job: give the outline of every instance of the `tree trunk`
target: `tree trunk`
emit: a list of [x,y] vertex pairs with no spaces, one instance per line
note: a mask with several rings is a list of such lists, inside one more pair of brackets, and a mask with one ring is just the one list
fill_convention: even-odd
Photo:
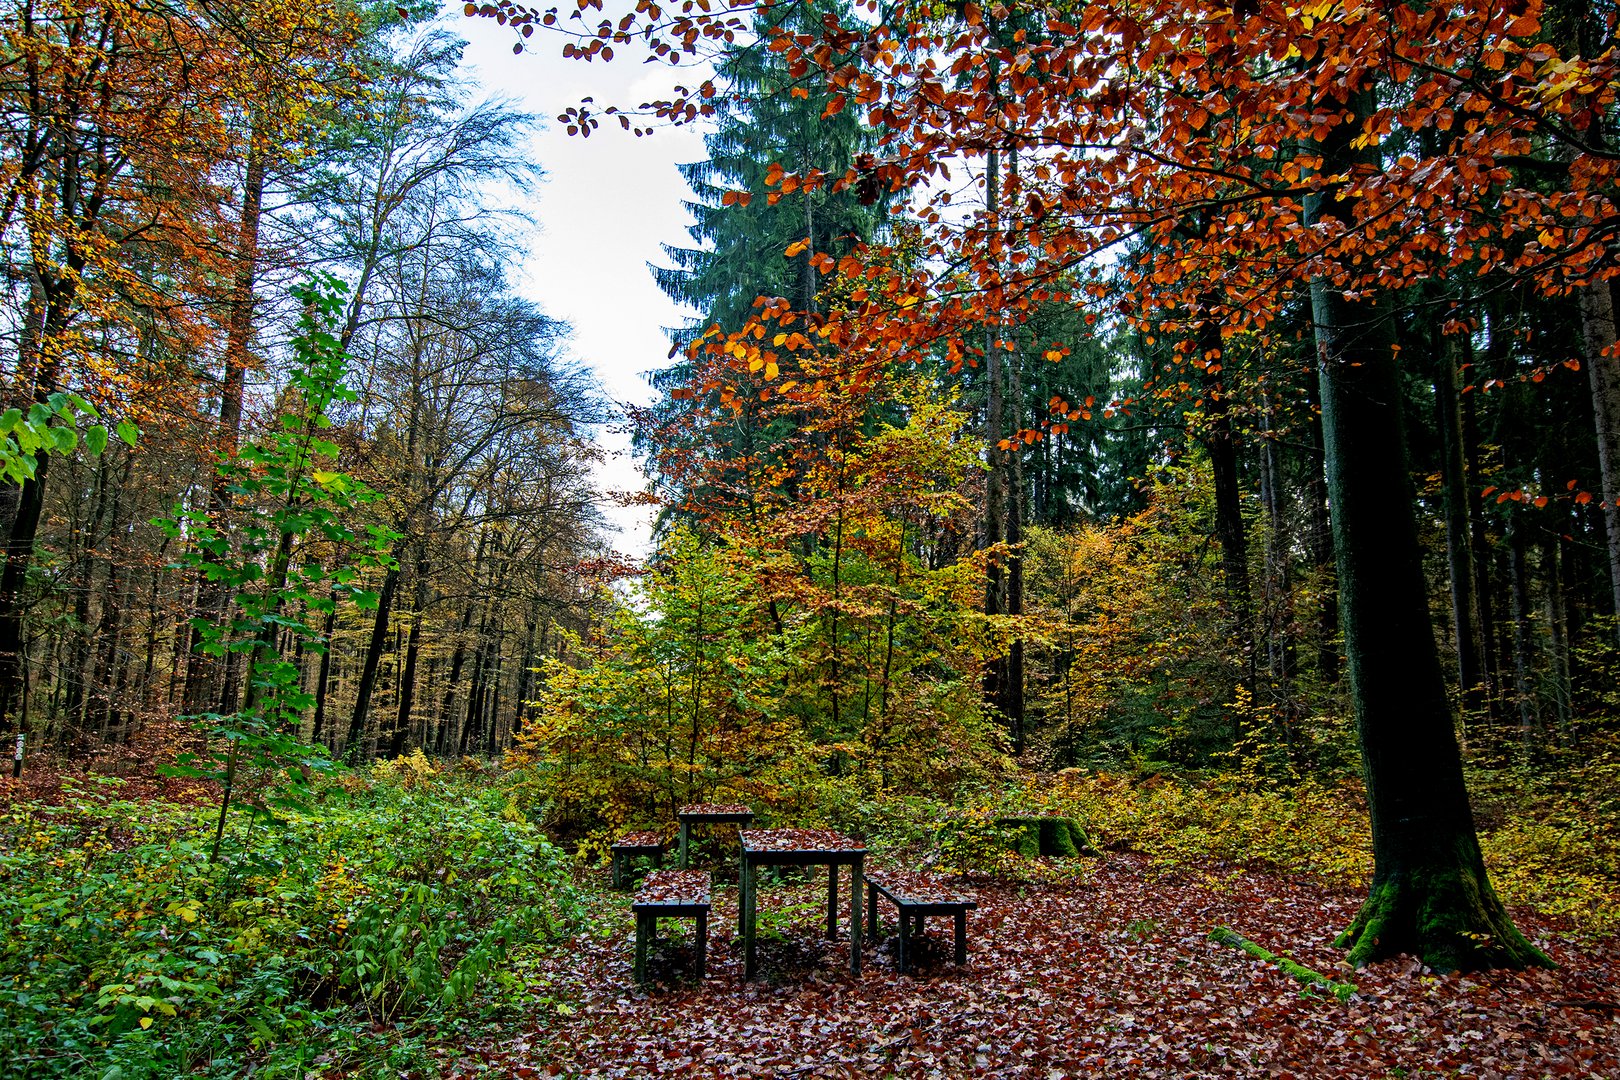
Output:
[[[1500,719],[1501,677],[1498,656],[1495,608],[1491,587],[1491,562],[1486,520],[1480,498],[1468,498],[1467,503],[1474,581],[1474,596],[1477,604],[1481,651],[1481,672],[1485,683],[1484,702],[1492,719]],[[1473,491],[1480,475],[1478,421],[1474,395],[1461,395],[1461,432],[1465,461],[1467,492]]]
[[1443,340],[1435,380],[1435,413],[1441,437],[1441,466],[1452,615],[1458,662],[1458,682],[1465,721],[1482,713],[1485,701],[1485,686],[1481,662],[1473,561],[1468,515],[1469,493],[1462,441],[1462,427],[1457,388],[1456,337]]
[[1539,705],[1534,691],[1533,680],[1534,665],[1532,628],[1530,622],[1531,603],[1527,565],[1527,543],[1522,522],[1514,519],[1508,532],[1513,630],[1513,661],[1515,680],[1515,700],[1521,738],[1527,746],[1533,742],[1533,734],[1540,728]]
[[397,560],[386,572],[379,596],[371,633],[363,659],[354,708],[351,716],[345,748],[345,758],[352,764],[358,764],[362,759],[370,705],[376,682],[381,657],[385,649],[393,599],[397,588],[400,572]]
[[1338,584],[1335,578],[1332,529],[1326,482],[1325,451],[1320,413],[1321,387],[1313,364],[1308,378],[1309,395],[1316,414],[1309,423],[1316,460],[1308,471],[1308,523],[1306,545],[1313,569],[1321,584],[1316,614],[1316,647],[1318,673],[1324,685],[1336,685],[1340,679],[1339,624],[1339,599]]
[[404,660],[399,681],[398,704],[389,756],[396,759],[404,754],[410,735],[412,713],[414,705],[416,675],[419,653],[421,623],[427,599],[427,574],[430,567],[426,559],[419,554],[416,564],[410,628],[408,633]]
[[[1347,296],[1319,277],[1312,286],[1327,476],[1349,678],[1365,767],[1375,863],[1369,898],[1339,941],[1355,966],[1409,951],[1442,972],[1551,963],[1515,929],[1490,883],[1478,843],[1461,766],[1461,757],[1429,616],[1411,479],[1408,472],[1401,412],[1401,387],[1389,297]],[[1350,145],[1373,106],[1371,93],[1363,90],[1322,106],[1347,110],[1347,117],[1320,146],[1326,175],[1346,174],[1357,166],[1378,167],[1377,151],[1356,150]],[[1355,199],[1315,196],[1306,208],[1312,224],[1332,217],[1353,228]]]
[[[1613,611],[1620,615],[1620,357],[1615,356],[1616,322],[1611,290],[1607,281],[1599,281],[1580,287],[1579,296],[1585,357],[1593,404],[1601,479],[1603,515]],[[1616,619],[1616,629],[1620,633],[1620,619]]]
[[[1021,616],[1024,611],[1023,521],[1025,510],[1022,448],[1016,447],[1007,456],[1006,512],[1005,525],[1009,550],[1006,583],[1006,612],[1012,616]],[[1023,638],[1015,636],[1010,642],[1003,680],[1000,707],[1008,719],[1013,754],[1022,754],[1026,744],[1025,645]],[[1024,422],[1020,369],[1022,354],[1015,350],[1008,366],[1010,399],[1015,429]]]
[[314,697],[315,701],[311,735],[310,739],[312,743],[320,743],[325,725],[325,720],[332,665],[333,637],[337,613],[336,602],[327,614],[322,633],[323,646],[318,667],[318,672]]
[[26,681],[23,631],[24,599],[23,592],[43,509],[44,489],[50,462],[49,456],[41,454],[38,459],[35,476],[22,484],[0,578],[0,723],[6,724],[6,731],[21,730],[20,723],[13,729],[11,719],[22,707]]
[[[984,531],[986,548],[994,548],[1005,540],[1004,494],[1006,453],[1000,447],[1004,429],[1001,352],[996,327],[988,325],[984,332],[986,402],[986,457],[988,466],[985,487]],[[1003,612],[1004,570],[1001,554],[993,553],[987,561],[984,597],[984,608],[986,616],[997,616]],[[993,149],[988,156],[986,179],[986,230],[993,235],[997,229],[997,207],[999,199],[999,155]],[[1006,677],[1006,661],[1004,657],[995,657],[986,662],[982,695],[987,704],[1000,708]]]
[[[1210,457],[1215,499],[1215,531],[1221,547],[1223,580],[1233,626],[1243,663],[1242,683],[1251,703],[1256,697],[1256,655],[1253,629],[1252,590],[1248,569],[1247,536],[1242,511],[1236,435],[1231,420],[1230,400],[1218,367],[1223,362],[1218,325],[1208,320],[1201,324],[1197,340],[1202,358],[1216,372],[1205,376],[1206,449]],[[1240,710],[1233,709],[1233,744],[1241,738],[1244,718]]]

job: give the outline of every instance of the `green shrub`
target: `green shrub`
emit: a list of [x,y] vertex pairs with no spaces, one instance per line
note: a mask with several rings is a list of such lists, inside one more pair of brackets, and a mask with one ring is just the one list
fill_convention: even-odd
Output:
[[559,935],[578,915],[567,860],[532,825],[504,816],[505,793],[463,781],[409,778],[384,770],[371,779],[344,773],[317,791],[317,806],[266,825],[244,820],[258,835],[230,837],[215,868],[209,867],[209,811],[161,804],[137,804],[75,793],[60,807],[20,803],[0,815],[0,927],[0,1056],[12,1076],[168,1077],[201,1069],[209,1076],[298,1074],[323,1050],[342,1056],[362,1026],[430,1016],[464,1003],[492,981],[515,944]]

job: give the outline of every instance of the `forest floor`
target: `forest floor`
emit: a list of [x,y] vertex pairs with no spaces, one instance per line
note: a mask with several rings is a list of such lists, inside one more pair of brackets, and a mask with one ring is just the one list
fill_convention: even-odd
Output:
[[[1557,970],[1438,977],[1408,958],[1348,972],[1331,940],[1350,921],[1360,897],[1349,890],[1222,864],[1166,875],[1135,854],[1112,854],[1074,874],[1021,884],[974,882],[963,887],[980,905],[969,917],[969,966],[950,963],[949,919],[932,920],[922,963],[905,976],[894,970],[894,910],[885,904],[886,936],[854,978],[847,971],[847,903],[840,941],[822,940],[824,878],[760,890],[760,978],[743,981],[734,888],[716,888],[706,980],[689,979],[691,923],[663,922],[648,993],[630,987],[633,919],[626,894],[598,893],[591,929],[536,958],[529,990],[545,1006],[516,1025],[439,1052],[448,1076],[999,1077],[1502,1077],[1578,1076],[1620,1079],[1620,941],[1577,938],[1525,911],[1515,911],[1519,926],[1561,965]],[[1359,989],[1343,1002],[1209,937],[1216,926],[1226,926],[1273,951]]]

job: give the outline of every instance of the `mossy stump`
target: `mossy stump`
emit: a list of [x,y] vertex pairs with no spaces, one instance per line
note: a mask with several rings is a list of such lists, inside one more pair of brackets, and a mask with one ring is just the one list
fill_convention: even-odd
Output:
[[1082,828],[1073,818],[1054,816],[1006,816],[995,819],[996,826],[1006,831],[1010,848],[1023,857],[1075,857],[1082,854],[1097,855],[1097,851]]

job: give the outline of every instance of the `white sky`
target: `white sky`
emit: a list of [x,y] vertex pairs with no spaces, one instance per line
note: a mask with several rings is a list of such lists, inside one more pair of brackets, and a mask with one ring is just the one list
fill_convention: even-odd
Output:
[[[511,279],[549,315],[572,324],[571,358],[594,369],[604,390],[620,403],[648,404],[653,396],[644,374],[668,364],[664,327],[681,325],[687,316],[656,287],[647,263],[665,264],[660,244],[687,245],[690,219],[681,204],[691,194],[674,166],[705,157],[699,129],[664,129],[638,139],[610,119],[589,138],[569,137],[555,117],[588,95],[599,108],[614,104],[629,108],[662,96],[678,81],[692,86],[699,76],[664,64],[642,64],[636,49],[626,48],[610,63],[562,59],[560,38],[536,32],[521,55],[511,52],[516,34],[490,19],[462,17],[460,2],[445,19],[451,30],[468,41],[463,64],[485,90],[543,118],[545,127],[532,141],[533,157],[547,173],[527,209],[541,225],[531,250]],[[647,483],[631,456],[628,433],[615,430],[599,434],[612,456],[597,478],[605,490],[638,491]],[[653,510],[607,507],[605,511],[618,532],[619,551],[638,558],[648,554]]]

